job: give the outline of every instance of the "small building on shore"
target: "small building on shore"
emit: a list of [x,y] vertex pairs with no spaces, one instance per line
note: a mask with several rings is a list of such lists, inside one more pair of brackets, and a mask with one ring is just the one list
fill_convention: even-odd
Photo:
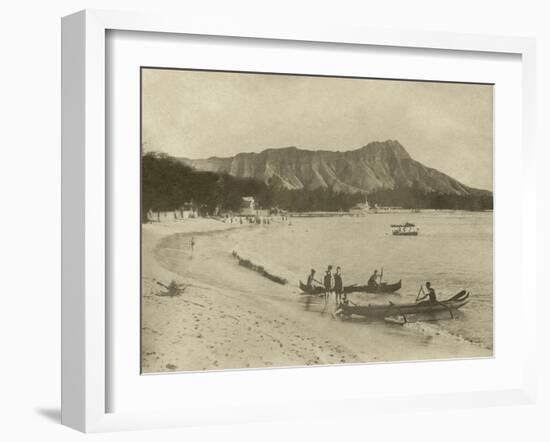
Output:
[[371,213],[376,213],[376,207],[370,205],[367,199],[366,197],[364,203],[359,203],[352,207],[349,211],[350,214],[356,216],[362,216]]
[[240,207],[239,214],[245,216],[255,216],[256,214],[256,203],[254,197],[251,196],[241,197],[241,203]]
[[359,203],[357,204],[349,210],[350,215],[359,216],[370,214],[385,213],[389,213],[400,212],[404,210],[402,207],[392,206],[380,206],[376,203],[370,204],[366,198],[364,203]]

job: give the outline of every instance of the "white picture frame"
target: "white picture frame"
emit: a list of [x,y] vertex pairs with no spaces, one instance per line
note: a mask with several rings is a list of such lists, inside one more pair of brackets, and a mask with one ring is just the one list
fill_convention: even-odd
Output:
[[[536,202],[534,169],[535,165],[535,41],[527,38],[349,28],[336,25],[313,25],[294,27],[286,24],[235,22],[218,23],[189,17],[154,16],[150,14],[87,10],[62,18],[62,350],[62,423],[81,431],[90,432],[274,419],[282,419],[292,416],[310,416],[312,411],[321,416],[333,415],[334,403],[315,399],[310,410],[280,406],[251,408],[251,403],[241,407],[237,397],[233,405],[239,409],[233,414],[221,415],[199,411],[193,416],[180,411],[108,412],[110,349],[107,336],[110,315],[107,294],[109,257],[107,244],[110,240],[108,224],[110,201],[107,170],[106,133],[107,104],[106,93],[106,32],[111,31],[136,31],[172,34],[218,36],[376,46],[381,47],[418,48],[475,52],[481,56],[485,53],[514,54],[521,57],[522,97],[521,145],[523,185],[521,195],[521,256],[517,258],[522,270],[522,305],[537,303],[535,281],[526,277],[528,268],[536,268]],[[417,395],[408,397],[342,398],[338,401],[340,413],[364,414],[375,410],[393,412],[411,408],[426,409],[532,403],[536,392],[535,323],[525,321],[521,325],[526,335],[534,338],[525,341],[524,377],[520,385],[496,390]]]

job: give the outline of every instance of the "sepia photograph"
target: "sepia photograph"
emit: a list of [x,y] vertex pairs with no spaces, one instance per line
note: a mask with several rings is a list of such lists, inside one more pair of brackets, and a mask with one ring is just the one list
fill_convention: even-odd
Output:
[[142,67],[141,72],[141,366],[142,374],[215,370],[314,366],[493,357],[493,84],[436,82],[407,80]]

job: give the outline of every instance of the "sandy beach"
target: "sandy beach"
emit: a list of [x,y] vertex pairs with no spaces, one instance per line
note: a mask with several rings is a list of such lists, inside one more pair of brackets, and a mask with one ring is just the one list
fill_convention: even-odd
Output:
[[[239,265],[231,252],[239,249],[240,240],[254,232],[287,228],[282,222],[267,226],[231,224],[211,219],[191,219],[177,222],[145,224],[142,228],[142,373],[314,365],[407,360],[411,358],[411,346],[415,347],[413,359],[438,359],[483,356],[490,356],[492,352],[455,336],[447,334],[427,323],[412,324],[408,327],[392,327],[385,324],[351,324],[332,318],[331,308],[322,314],[322,300],[298,296],[294,281],[281,285]],[[185,285],[185,291],[179,296],[161,296],[167,291],[154,281],[167,284],[173,281]],[[280,272],[276,263],[270,263],[269,271]],[[190,246],[191,236],[196,244],[192,255]],[[261,253],[255,253],[251,260],[261,259]]]
[[[219,235],[231,229],[253,229],[257,226],[237,226],[210,220],[191,220],[179,223],[143,225],[143,276],[142,372],[151,372],[281,366],[359,362],[355,353],[338,342],[319,335],[296,316],[273,308],[273,302],[266,303],[258,295],[258,290],[278,291],[283,295],[287,295],[288,287],[276,284],[238,265],[227,249],[218,255],[206,256],[200,250],[202,239],[206,234]],[[205,263],[210,271],[191,276],[188,267],[175,271],[165,269],[171,265],[158,256],[158,248],[166,236],[183,233],[196,238],[197,251],[191,260],[190,250],[178,251],[188,261]],[[177,281],[188,285],[184,293],[177,297],[157,296],[164,290],[153,282],[153,278],[162,281]],[[216,281],[207,274],[220,265],[224,267],[223,279]]]

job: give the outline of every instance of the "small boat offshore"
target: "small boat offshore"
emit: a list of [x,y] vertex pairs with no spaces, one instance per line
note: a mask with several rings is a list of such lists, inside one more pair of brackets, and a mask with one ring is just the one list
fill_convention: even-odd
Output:
[[413,223],[408,223],[408,222],[404,224],[393,224],[390,226],[392,229],[392,235],[397,236],[418,236],[419,230]]

